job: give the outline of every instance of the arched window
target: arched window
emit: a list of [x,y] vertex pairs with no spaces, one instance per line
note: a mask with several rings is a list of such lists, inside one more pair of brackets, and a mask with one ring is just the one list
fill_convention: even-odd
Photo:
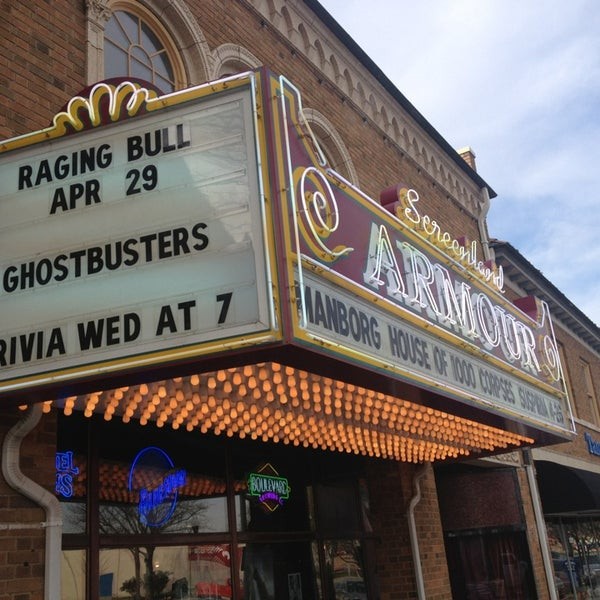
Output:
[[104,28],[104,78],[131,77],[149,81],[165,93],[171,92],[183,85],[183,68],[178,64],[177,53],[173,50],[174,46],[167,33],[150,12],[125,10],[117,5],[117,9],[113,11]]
[[173,66],[167,50],[160,38],[145,20],[138,15],[122,10],[116,10],[112,15],[105,27],[104,40],[104,54],[105,77],[134,77],[151,82],[165,93],[175,91],[177,83]]
[[164,10],[164,0],[85,0],[87,28],[87,82],[90,86],[98,81],[112,77],[139,77],[149,81],[164,92],[181,89],[209,80],[210,50],[198,23],[184,0],[169,0],[169,11]]

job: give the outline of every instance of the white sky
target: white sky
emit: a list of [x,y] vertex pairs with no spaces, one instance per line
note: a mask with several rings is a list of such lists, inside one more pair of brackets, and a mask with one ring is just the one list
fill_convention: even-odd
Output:
[[476,155],[478,172],[497,193],[487,219],[490,236],[508,241],[593,321],[600,325],[600,0],[320,0],[324,7],[448,142],[455,148],[471,146]]

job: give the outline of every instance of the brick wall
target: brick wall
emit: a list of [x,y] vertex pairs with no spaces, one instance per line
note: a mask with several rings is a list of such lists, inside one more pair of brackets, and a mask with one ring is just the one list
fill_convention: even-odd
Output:
[[[414,495],[413,480],[420,466],[384,461],[370,463],[369,476],[371,506],[374,529],[377,533],[376,553],[377,576],[381,589],[381,600],[406,600],[417,598],[417,593],[414,566],[409,535],[407,512],[411,500]],[[427,600],[451,600],[451,593],[435,481],[431,467],[427,467],[427,474],[420,482],[421,499],[415,508],[415,518]]]
[[415,509],[415,513],[422,565],[425,581],[426,596],[428,600],[442,600],[452,598],[451,594],[444,542],[436,484],[433,469],[428,467],[426,477],[420,482],[422,497]]
[[[42,600],[44,596],[44,565],[45,531],[41,528],[6,530],[0,529],[0,600]],[[45,414],[37,428],[22,441],[20,468],[25,475],[52,491],[54,481],[55,421],[53,415]],[[0,524],[38,524],[46,520],[45,512],[32,501],[13,490],[0,475]],[[6,434],[17,421],[24,416],[17,408],[0,410],[0,444],[4,439]]]
[[85,24],[82,1],[76,0],[24,0],[17,2],[10,0],[1,0],[0,5],[2,16],[0,23],[0,37],[4,40],[0,46],[0,60],[2,67],[0,74],[0,140],[50,126],[52,118],[72,96],[77,94],[85,85]]

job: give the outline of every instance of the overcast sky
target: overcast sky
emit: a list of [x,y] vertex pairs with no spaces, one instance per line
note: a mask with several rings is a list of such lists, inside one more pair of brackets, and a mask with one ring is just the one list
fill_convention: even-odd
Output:
[[394,84],[455,149],[469,146],[475,151],[478,172],[497,193],[488,216],[489,236],[509,241],[566,296],[598,325],[600,320],[600,0],[321,0],[322,5],[387,75]]

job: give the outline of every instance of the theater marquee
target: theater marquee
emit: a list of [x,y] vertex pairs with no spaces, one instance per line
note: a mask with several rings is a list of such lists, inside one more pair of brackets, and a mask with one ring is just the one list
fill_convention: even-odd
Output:
[[116,87],[98,83],[87,98],[74,98],[49,129],[4,142],[0,159],[0,392],[18,391],[24,387],[177,360],[274,338],[274,313],[265,235],[267,218],[260,200],[264,191],[257,140],[259,136],[254,78],[247,76],[216,85],[202,86],[160,98],[128,82]]
[[178,374],[172,367],[218,356],[235,359],[245,350],[262,348],[261,359],[316,364],[325,353],[341,371],[349,361],[364,375],[374,373],[389,383],[399,381],[467,405],[563,439],[572,429],[562,370],[547,305],[531,297],[512,304],[504,298],[502,270],[480,258],[477,244],[456,239],[421,210],[419,191],[402,184],[384,191],[378,204],[328,167],[304,117],[299,93],[288,81],[261,70],[160,97],[131,83],[95,85],[88,98],[75,97],[48,129],[2,143],[0,151],[0,396],[36,392],[93,379],[101,383],[133,371],[151,375],[156,366]]
[[295,282],[294,333],[298,342],[334,356],[342,356],[392,376],[493,411],[562,432],[572,430],[558,350],[547,305],[530,297],[512,305],[502,296],[503,271],[478,257],[476,244],[454,239],[442,226],[421,212],[418,192],[401,184],[384,192],[379,205],[330,169],[309,142],[299,92],[284,78],[279,79],[279,125],[284,143],[280,151],[288,168],[280,171],[280,177],[288,183],[279,187],[289,189],[286,234],[289,278]]

